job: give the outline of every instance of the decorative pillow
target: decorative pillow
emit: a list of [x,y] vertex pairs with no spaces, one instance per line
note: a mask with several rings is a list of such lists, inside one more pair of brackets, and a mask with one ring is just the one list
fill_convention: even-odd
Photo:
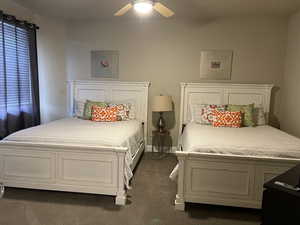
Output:
[[244,105],[235,105],[229,104],[227,110],[232,112],[236,112],[239,111],[243,113],[242,121],[242,125],[246,127],[250,127],[255,126],[254,119],[254,104]]
[[83,114],[84,110],[85,101],[82,101],[78,100],[77,102],[76,100],[74,106],[75,116],[79,118],[83,118]]
[[84,107],[83,118],[86,119],[90,120],[92,116],[92,106],[94,105],[102,107],[107,107],[107,104],[104,102],[100,102],[87,100],[85,103]]
[[256,126],[261,126],[266,125],[266,120],[264,110],[262,106],[260,106],[255,108],[254,109],[254,121]]
[[[136,101],[133,99],[129,99],[127,100],[115,101],[108,103],[109,106],[124,105],[126,106],[124,108],[126,112],[127,110],[126,116],[127,114],[127,118],[121,120],[134,120],[136,117]],[[121,115],[118,117],[121,118],[122,118]],[[120,113],[123,114],[124,116],[124,113]]]
[[241,112],[237,112],[223,111],[214,110],[213,113],[214,117],[213,126],[216,127],[225,127],[240,128],[242,123],[242,114]]
[[225,105],[212,105],[203,104],[202,110],[198,113],[201,113],[201,124],[210,125],[212,124],[214,120],[214,116],[213,111],[216,110],[221,111],[225,111],[226,107]]
[[129,120],[129,117],[130,105],[125,103],[123,104],[118,104],[110,103],[109,106],[112,107],[117,107],[118,110],[117,115],[117,120],[120,121],[124,121]]
[[92,121],[101,122],[113,122],[117,121],[117,115],[118,111],[117,107],[102,107],[95,105],[93,105],[92,108]]

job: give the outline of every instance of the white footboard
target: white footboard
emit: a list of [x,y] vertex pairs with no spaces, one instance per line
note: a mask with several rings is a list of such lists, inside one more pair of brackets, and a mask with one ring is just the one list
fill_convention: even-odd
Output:
[[263,184],[275,176],[280,174],[299,163],[300,160],[288,159],[279,159],[261,158],[234,156],[228,156],[211,154],[180,152],[176,152],[179,161],[178,182],[178,190],[175,202],[175,208],[178,210],[184,210],[185,206],[185,202],[201,203],[252,208],[261,208]]
[[111,195],[116,196],[116,204],[124,205],[126,201],[126,193],[124,183],[125,157],[127,149],[121,147],[117,148],[97,147],[89,147],[54,145],[43,145],[24,143],[0,142],[0,180],[5,186],[40,189],[66,191],[88,193]]

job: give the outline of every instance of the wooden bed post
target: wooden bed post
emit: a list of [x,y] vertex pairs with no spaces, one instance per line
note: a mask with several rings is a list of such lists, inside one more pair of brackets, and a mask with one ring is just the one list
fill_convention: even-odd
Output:
[[175,202],[175,209],[177,210],[184,211],[185,209],[184,189],[184,184],[185,184],[184,180],[185,168],[185,164],[187,153],[185,152],[176,152],[176,153],[178,160],[178,180],[177,178],[178,185],[176,197]]
[[119,166],[118,173],[118,185],[117,194],[115,200],[116,205],[125,205],[126,203],[127,195],[126,197],[125,183],[124,174],[125,160],[125,156],[126,152],[117,152],[118,162],[118,168]]

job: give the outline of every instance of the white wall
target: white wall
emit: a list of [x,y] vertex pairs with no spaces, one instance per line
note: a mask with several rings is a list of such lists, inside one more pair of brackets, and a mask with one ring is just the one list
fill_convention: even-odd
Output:
[[284,130],[296,136],[300,137],[300,119],[299,121],[300,112],[300,60],[300,12],[292,16],[289,21],[288,28],[288,37],[286,57],[285,71],[283,83],[282,109],[281,123]]
[[35,22],[40,28],[37,35],[38,47],[38,57],[39,75],[41,114],[41,119],[42,123],[48,122],[54,120],[65,117],[67,114],[67,103],[66,60],[65,47],[66,49],[66,38],[65,25],[60,21],[39,16],[35,16]]
[[[176,143],[179,112],[180,82],[199,82],[199,59],[201,49],[230,49],[234,51],[234,56],[231,82],[262,83],[272,83],[280,87],[282,79],[286,39],[287,20],[279,18],[232,18],[212,21],[192,22],[173,20],[123,22],[123,20],[111,22],[80,22],[68,24],[67,29],[68,42],[67,55],[67,69],[68,79],[91,79],[90,72],[90,50],[120,50],[119,80],[138,81],[151,81],[150,96],[150,104],[153,96],[161,94],[168,94],[173,97],[175,105],[175,115],[169,114],[169,120],[176,124],[172,126],[172,134]],[[273,106],[275,114],[279,116],[280,101],[279,92],[276,92]],[[152,114],[149,110],[149,121],[151,124]]]
[[4,13],[14,15],[18,17],[20,19],[31,21],[33,20],[33,12],[30,10],[24,7],[19,5],[20,4],[15,3],[11,0],[0,0],[0,10],[4,11]]
[[56,19],[41,16],[9,0],[0,0],[0,9],[4,11],[4,13],[10,14],[15,16],[19,19],[23,19],[37,24],[40,28],[37,35],[39,76],[41,112],[41,121],[43,123],[63,117],[66,115],[66,86],[65,53],[66,39],[64,22],[54,20]]

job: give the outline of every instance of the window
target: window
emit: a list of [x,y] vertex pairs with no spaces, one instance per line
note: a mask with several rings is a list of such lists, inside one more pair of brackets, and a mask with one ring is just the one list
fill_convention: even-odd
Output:
[[0,68],[2,68],[0,72],[0,80],[2,81],[0,84],[0,108],[6,107],[11,108],[18,107],[22,108],[32,104],[31,90],[30,71],[29,41],[28,33],[27,30],[1,21],[0,26]]
[[18,20],[13,16],[4,14],[0,10],[0,140],[4,137],[18,130],[33,126],[40,124],[39,94],[38,83],[37,54],[36,35],[36,26],[27,22]]

